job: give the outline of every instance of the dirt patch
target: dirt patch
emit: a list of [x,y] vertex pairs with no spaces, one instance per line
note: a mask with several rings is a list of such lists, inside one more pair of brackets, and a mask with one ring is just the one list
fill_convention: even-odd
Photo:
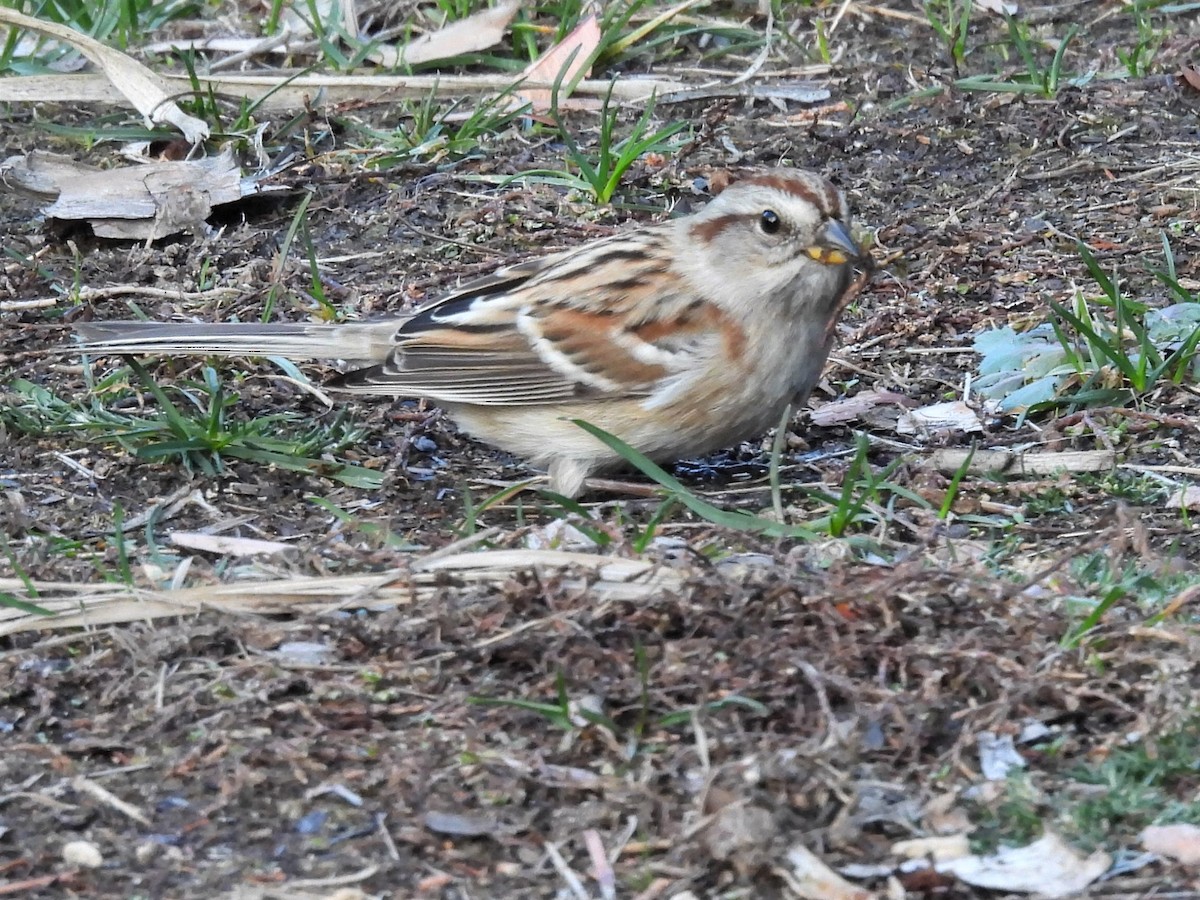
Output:
[[[1195,484],[1197,393],[1167,385],[1133,409],[1102,409],[1028,421],[989,417],[983,435],[900,439],[892,428],[873,428],[872,464],[905,460],[889,479],[933,508],[889,492],[858,547],[731,534],[675,509],[641,547],[658,502],[603,498],[585,505],[602,554],[649,557],[682,572],[681,586],[632,601],[601,600],[561,570],[523,571],[485,586],[450,577],[432,601],[387,612],[364,601],[305,615],[238,616],[216,613],[60,635],[13,634],[0,658],[3,877],[43,885],[38,896],[189,897],[332,891],[339,879],[381,896],[555,897],[565,882],[545,850],[548,842],[583,876],[592,832],[612,855],[620,896],[787,896],[777,868],[789,846],[802,842],[833,864],[887,860],[893,841],[934,830],[926,803],[981,783],[978,736],[1041,725],[1048,735],[1020,746],[1038,795],[1028,805],[1040,822],[1092,850],[1096,836],[1056,816],[1078,785],[1072,775],[1141,736],[1174,731],[1193,714],[1195,635],[1187,626],[1150,630],[1129,568],[1184,597],[1200,559],[1193,523],[1163,505],[1167,486],[1144,481],[1150,471]],[[855,108],[812,121],[760,101],[663,106],[663,117],[719,122],[688,158],[637,165],[623,203],[603,210],[551,186],[491,188],[476,178],[561,164],[561,147],[549,137],[508,134],[466,161],[366,173],[342,155],[356,118],[391,114],[358,111],[310,133],[316,164],[289,177],[315,191],[306,221],[326,294],[356,315],[404,311],[467,277],[545,249],[569,247],[664,208],[702,204],[691,182],[710,167],[739,162],[817,167],[843,185],[885,268],[847,315],[817,404],[870,389],[893,391],[920,405],[957,397],[977,362],[971,340],[985,328],[1045,321],[1049,304],[1091,280],[1074,245],[1083,239],[1141,302],[1165,305],[1169,292],[1152,274],[1168,234],[1179,279],[1200,279],[1196,189],[1199,94],[1172,73],[1200,45],[1194,20],[1174,17],[1149,78],[1094,81],[1048,98],[951,89],[949,66],[925,25],[854,5],[837,33],[833,93]],[[347,459],[386,473],[374,492],[230,458],[215,478],[72,436],[0,432],[0,478],[7,545],[0,575],[71,584],[115,579],[124,568],[139,587],[392,570],[482,529],[491,548],[523,547],[564,512],[545,500],[518,498],[473,514],[472,503],[529,474],[517,461],[463,439],[439,412],[411,401],[356,405]],[[215,233],[144,248],[49,234],[28,202],[0,193],[5,245],[37,260],[0,268],[0,301],[26,301],[65,291],[58,307],[1,312],[0,372],[8,405],[18,378],[75,398],[89,390],[77,358],[38,352],[68,340],[74,317],[128,318],[128,299],[70,305],[70,286],[235,287],[236,300],[137,300],[148,317],[257,318],[276,284],[281,317],[313,312],[312,274],[302,252],[276,263],[296,198],[256,207]],[[949,522],[935,515],[950,479],[919,464],[931,448],[984,445],[1116,451],[1124,468],[1096,478],[966,479]],[[842,484],[861,424],[810,428],[800,416],[784,464],[785,500],[803,515],[819,507],[801,487]],[[688,485],[724,506],[767,507],[767,441],[678,468]],[[229,415],[242,422],[285,409],[316,423],[335,414],[272,367],[238,362],[222,368],[240,397]],[[1109,72],[1136,35],[1114,2],[1077,38],[1066,64]],[[290,541],[296,550],[262,564],[167,545],[171,530]],[[1126,590],[1083,645],[1068,644],[1102,578],[1073,564],[1090,558]],[[1111,893],[1183,888],[1186,879],[1162,863],[1107,883]],[[961,800],[985,840],[1014,837],[1003,802]],[[20,109],[7,111],[4,154],[50,144]],[[105,865],[90,870],[61,863],[61,845],[77,837],[101,847]],[[161,380],[198,378],[201,364],[175,359],[151,367]],[[1107,850],[1134,848],[1138,822],[1109,822]],[[913,883],[913,896],[974,896],[960,883]],[[1062,34],[1072,11],[1031,11],[1046,36]],[[1004,26],[981,19],[972,34],[981,47],[1003,41]],[[140,526],[114,540],[116,512]],[[65,120],[71,111],[41,108],[39,120]],[[91,785],[133,805],[124,812]]]

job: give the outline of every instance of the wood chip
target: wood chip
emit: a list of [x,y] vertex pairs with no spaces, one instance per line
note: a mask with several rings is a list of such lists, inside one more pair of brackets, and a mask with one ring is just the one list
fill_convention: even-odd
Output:
[[26,156],[13,156],[0,163],[0,185],[40,198],[53,200],[43,211],[48,218],[89,223],[97,236],[130,240],[152,240],[183,232],[202,230],[214,207],[237,201],[260,190],[255,177],[244,177],[231,152],[197,160],[161,161],[103,170],[58,154],[36,151]]
[[[975,450],[968,469],[970,475],[1050,476],[1063,472],[1091,472],[1106,471],[1115,467],[1116,452],[1108,450],[1044,452],[997,449]],[[966,449],[943,449],[930,455],[928,464],[939,471],[949,474],[958,472],[972,453]]]

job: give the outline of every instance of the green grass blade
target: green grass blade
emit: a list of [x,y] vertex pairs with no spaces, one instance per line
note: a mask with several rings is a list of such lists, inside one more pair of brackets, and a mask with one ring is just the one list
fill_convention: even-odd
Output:
[[1137,381],[1137,370],[1133,363],[1120,347],[1114,347],[1087,322],[1055,301],[1051,301],[1050,306],[1055,315],[1063,319],[1087,339],[1093,351],[1107,359],[1133,384]]
[[806,527],[777,522],[740,511],[727,511],[708,503],[691,492],[679,481],[643,454],[609,433],[583,420],[573,419],[574,423],[610,448],[631,465],[665,489],[668,496],[703,518],[715,524],[736,530],[760,533],[768,536],[812,540],[819,538],[817,533]]

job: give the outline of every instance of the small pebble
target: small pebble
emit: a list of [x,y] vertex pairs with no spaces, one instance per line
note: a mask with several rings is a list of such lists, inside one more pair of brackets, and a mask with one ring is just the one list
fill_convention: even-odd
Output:
[[103,857],[97,846],[91,842],[79,840],[66,843],[62,849],[62,858],[67,865],[83,868],[99,868],[103,863]]

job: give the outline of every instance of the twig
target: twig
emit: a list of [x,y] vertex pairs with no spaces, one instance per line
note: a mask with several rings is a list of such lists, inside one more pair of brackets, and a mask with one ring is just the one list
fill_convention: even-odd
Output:
[[17,311],[46,308],[55,306],[59,302],[57,297],[30,300],[8,301],[0,301],[0,311]]
[[261,40],[246,49],[215,61],[208,67],[210,72],[215,72],[236,67],[243,62],[268,52],[276,47],[284,44],[296,35],[285,29]]
[[112,808],[142,825],[150,825],[150,819],[136,807],[129,803],[122,800],[108,790],[85,777],[79,776],[70,782],[75,789]]
[[843,0],[843,1],[830,24],[827,35],[831,37],[836,30],[852,1],[853,0]]
[[600,889],[601,896],[606,900],[612,900],[616,897],[615,886],[615,875],[599,833],[593,829],[586,829],[583,834],[583,839],[593,866],[594,876]]
[[836,730],[834,726],[834,714],[821,675],[814,666],[804,660],[797,660],[797,666],[815,692],[820,709],[825,720],[825,734],[819,749],[823,752],[828,750],[837,744]]
[[333,887],[360,883],[374,876],[380,870],[378,865],[369,865],[359,871],[338,876],[332,876],[327,878],[297,879],[286,883],[286,892],[282,890],[273,890],[267,896],[290,897],[294,896],[294,891],[298,889]]
[[77,293],[77,298],[82,301],[90,301],[122,296],[140,296],[149,298],[179,300],[206,300],[239,297],[243,292],[233,288],[218,288],[202,291],[192,291],[172,290],[135,285],[118,285],[98,288],[81,288]]
[[758,73],[767,60],[772,48],[774,21],[773,14],[768,10],[763,46],[760,52],[745,70],[728,82],[731,86],[743,83],[747,81]]
[[777,521],[782,524],[785,522],[780,480],[780,464],[787,432],[793,413],[793,403],[787,403],[777,427],[772,446],[769,469],[769,480],[773,510]]
[[568,865],[554,844],[547,841],[542,845],[552,864],[566,883],[574,896],[579,900],[589,900],[588,895],[580,878]]
[[400,861],[401,857],[395,843],[386,826],[386,813],[376,813],[375,819],[378,831],[390,857],[395,861]]

